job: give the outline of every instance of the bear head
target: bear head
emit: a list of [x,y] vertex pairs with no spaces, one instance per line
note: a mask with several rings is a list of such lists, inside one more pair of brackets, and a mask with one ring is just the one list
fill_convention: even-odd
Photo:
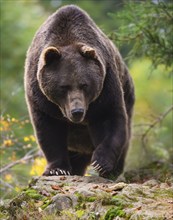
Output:
[[40,56],[38,65],[37,78],[40,88],[42,92],[47,98],[50,101],[57,105],[60,109],[64,116],[72,122],[79,123],[83,121],[90,103],[97,99],[100,94],[102,90],[105,77],[105,70],[104,65],[96,49],[81,43],[61,47],[47,46],[42,52]]

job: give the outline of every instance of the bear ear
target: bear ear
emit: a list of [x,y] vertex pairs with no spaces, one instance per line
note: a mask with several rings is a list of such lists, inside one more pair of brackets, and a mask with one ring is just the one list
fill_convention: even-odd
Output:
[[97,59],[97,55],[95,50],[93,48],[86,45],[80,45],[80,51],[83,56],[94,59]]
[[48,65],[53,63],[53,62],[58,60],[61,56],[61,53],[60,52],[57,48],[52,46],[53,47],[48,47],[45,49],[43,51],[41,55],[42,64],[44,65]]

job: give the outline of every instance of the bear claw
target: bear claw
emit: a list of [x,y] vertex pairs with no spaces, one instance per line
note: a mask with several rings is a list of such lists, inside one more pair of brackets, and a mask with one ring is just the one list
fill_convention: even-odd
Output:
[[62,170],[62,169],[57,168],[55,169],[51,169],[49,172],[49,173],[51,176],[55,175],[56,176],[67,175],[71,175],[69,171]]
[[94,166],[95,163],[97,163],[96,159],[91,165]]
[[97,161],[98,160],[95,161],[91,164],[93,167],[95,171],[99,172],[100,176],[104,176],[105,172],[106,173],[108,172],[104,169],[105,168],[101,166]]
[[[102,171],[103,172],[104,171],[102,167],[100,167],[102,166],[98,164],[97,161],[95,161],[90,165],[92,165],[95,171],[101,172]],[[106,171],[105,170],[105,172],[106,172]]]

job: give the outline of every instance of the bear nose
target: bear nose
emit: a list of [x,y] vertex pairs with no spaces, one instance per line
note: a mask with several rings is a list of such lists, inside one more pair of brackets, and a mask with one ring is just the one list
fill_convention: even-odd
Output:
[[80,121],[80,120],[82,117],[84,113],[84,109],[80,108],[76,109],[71,110],[71,114],[72,114],[74,120],[76,121]]

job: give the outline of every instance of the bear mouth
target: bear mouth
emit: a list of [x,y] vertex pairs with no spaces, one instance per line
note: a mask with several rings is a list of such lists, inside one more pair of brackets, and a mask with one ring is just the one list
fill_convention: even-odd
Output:
[[84,120],[85,114],[85,110],[82,108],[75,108],[77,109],[72,109],[70,113],[70,117],[68,117],[70,120],[71,121],[74,123],[80,123]]
[[78,119],[70,119],[72,118],[68,119],[73,123],[78,124],[82,123],[84,119],[76,120]]

